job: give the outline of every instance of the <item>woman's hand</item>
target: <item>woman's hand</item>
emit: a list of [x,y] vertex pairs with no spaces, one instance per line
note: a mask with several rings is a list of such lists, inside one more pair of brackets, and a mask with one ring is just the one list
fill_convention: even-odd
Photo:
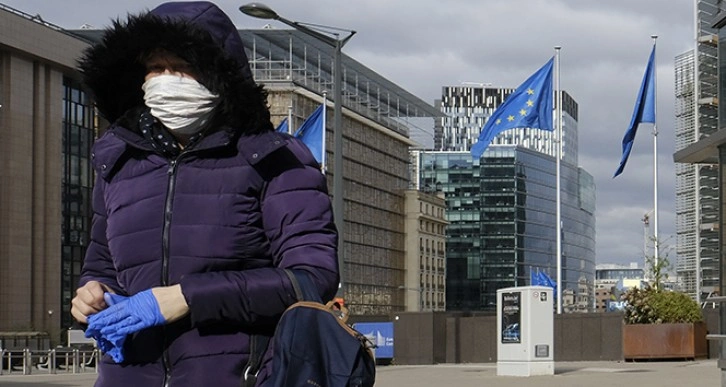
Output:
[[86,336],[107,340],[112,343],[117,343],[128,335],[150,327],[162,325],[178,320],[190,311],[182,294],[180,284],[168,287],[159,287],[144,291],[130,297],[122,297],[108,298],[106,304],[112,304],[108,308],[88,318],[88,327],[86,331]]
[[76,295],[72,300],[71,304],[72,304],[71,314],[79,323],[87,324],[87,317],[96,313],[108,307],[108,306],[104,299],[104,292],[110,292],[110,290],[104,285],[97,281],[90,281],[76,290]]

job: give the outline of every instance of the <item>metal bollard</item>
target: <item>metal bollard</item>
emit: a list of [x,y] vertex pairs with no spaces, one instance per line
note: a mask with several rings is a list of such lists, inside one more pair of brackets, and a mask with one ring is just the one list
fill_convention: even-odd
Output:
[[75,374],[79,372],[79,358],[80,360],[79,354],[79,350],[75,348],[73,350],[73,369],[72,373]]
[[64,359],[65,371],[66,373],[70,373],[72,371],[71,366],[71,356],[69,352],[65,351],[64,351],[63,355]]
[[94,357],[94,351],[83,350],[82,353],[81,366],[82,372],[86,373],[88,365],[90,364]]
[[7,365],[8,373],[11,374],[12,374],[13,369],[12,368],[12,353],[13,352],[9,351],[7,353]]
[[49,369],[49,373],[54,374],[58,373],[57,372],[57,363],[56,350],[52,348],[49,352],[48,360],[49,364],[48,365]]
[[22,361],[23,367],[23,375],[27,375],[31,374],[32,362],[31,354],[30,349],[26,348],[23,351],[23,357]]

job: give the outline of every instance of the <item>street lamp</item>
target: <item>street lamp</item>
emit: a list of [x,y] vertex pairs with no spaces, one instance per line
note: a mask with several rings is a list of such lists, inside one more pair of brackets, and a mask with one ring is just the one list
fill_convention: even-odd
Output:
[[[333,171],[333,210],[336,227],[339,233],[338,246],[338,263],[340,274],[340,283],[339,294],[344,296],[345,292],[343,287],[344,281],[343,275],[344,271],[344,253],[343,244],[344,234],[343,175],[343,165],[342,144],[343,140],[342,127],[342,48],[357,31],[346,30],[330,27],[292,21],[282,17],[269,7],[261,3],[250,3],[239,7],[240,12],[256,18],[277,20],[334,48],[334,92],[333,96],[334,102],[334,147],[333,158],[334,162]],[[349,33],[346,37],[341,39],[338,33],[326,31],[335,30]],[[314,28],[320,29],[325,28],[327,35],[316,30]]]

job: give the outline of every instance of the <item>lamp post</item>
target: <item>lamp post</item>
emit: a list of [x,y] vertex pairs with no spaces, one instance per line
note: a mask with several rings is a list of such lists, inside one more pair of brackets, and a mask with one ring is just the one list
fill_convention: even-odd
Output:
[[[334,91],[333,95],[334,103],[334,145],[333,158],[334,162],[333,171],[333,210],[336,227],[339,233],[338,246],[338,263],[340,274],[340,286],[338,294],[344,297],[344,253],[343,244],[344,234],[343,177],[343,165],[342,144],[343,140],[342,127],[342,48],[357,31],[345,30],[332,27],[315,25],[288,20],[282,17],[269,7],[261,3],[250,3],[239,7],[240,12],[256,18],[277,20],[334,48]],[[347,36],[341,39],[338,33],[326,31],[330,36],[313,28],[323,28],[346,32]]]

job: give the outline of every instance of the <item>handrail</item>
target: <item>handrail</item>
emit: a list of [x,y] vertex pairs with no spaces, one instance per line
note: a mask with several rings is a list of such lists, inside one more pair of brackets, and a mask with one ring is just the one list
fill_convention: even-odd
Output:
[[721,341],[726,340],[726,334],[707,334],[706,337],[707,340]]
[[[34,370],[49,374],[53,374],[57,373],[59,369],[64,369],[66,373],[73,373],[98,372],[96,365],[100,360],[101,356],[100,350],[96,349],[60,348],[61,347],[47,350],[32,350],[27,348],[14,350],[10,349],[0,349],[0,375],[20,373],[24,375],[28,375],[32,374]],[[62,353],[57,353],[62,349]]]

